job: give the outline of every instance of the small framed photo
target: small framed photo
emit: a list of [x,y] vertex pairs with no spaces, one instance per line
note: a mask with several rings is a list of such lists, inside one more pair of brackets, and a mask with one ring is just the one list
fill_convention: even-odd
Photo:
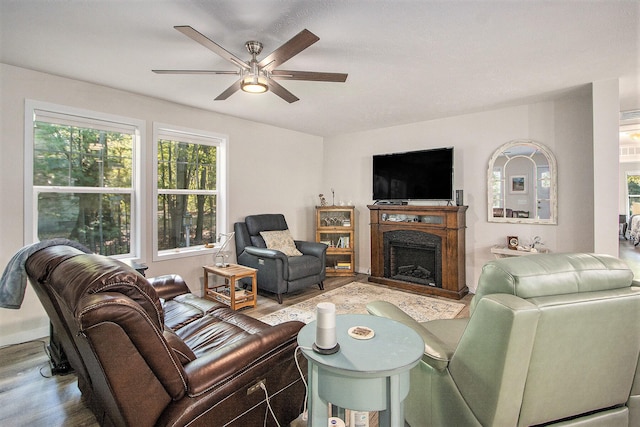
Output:
[[512,194],[526,194],[528,185],[527,179],[526,175],[511,175],[509,182],[510,182],[509,191]]

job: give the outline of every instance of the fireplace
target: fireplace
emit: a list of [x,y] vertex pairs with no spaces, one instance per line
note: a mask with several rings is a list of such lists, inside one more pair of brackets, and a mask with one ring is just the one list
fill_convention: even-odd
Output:
[[384,277],[427,286],[442,288],[442,239],[438,236],[426,232],[409,230],[398,230],[383,233],[384,255]]
[[400,289],[418,293],[435,295],[459,299],[468,293],[465,271],[465,217],[467,206],[374,205],[369,205],[371,238],[371,272],[369,281]]

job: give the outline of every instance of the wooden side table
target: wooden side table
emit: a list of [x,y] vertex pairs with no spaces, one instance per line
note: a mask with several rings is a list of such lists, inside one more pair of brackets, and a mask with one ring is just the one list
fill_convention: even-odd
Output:
[[[229,263],[226,267],[210,266],[203,266],[204,272],[204,297],[211,300],[221,302],[230,306],[234,310],[246,307],[255,307],[257,304],[257,270],[252,268]],[[209,287],[209,274],[213,274],[224,278],[226,284]],[[242,289],[236,289],[237,281],[244,278],[251,278],[252,282],[250,291]]]

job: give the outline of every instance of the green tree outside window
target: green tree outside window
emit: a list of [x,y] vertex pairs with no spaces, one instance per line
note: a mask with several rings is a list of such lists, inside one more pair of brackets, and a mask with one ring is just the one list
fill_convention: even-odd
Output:
[[131,209],[133,186],[133,134],[39,121],[34,121],[33,184],[37,202],[37,236],[39,240],[62,237],[80,242],[96,253],[107,255],[119,255],[131,253]]

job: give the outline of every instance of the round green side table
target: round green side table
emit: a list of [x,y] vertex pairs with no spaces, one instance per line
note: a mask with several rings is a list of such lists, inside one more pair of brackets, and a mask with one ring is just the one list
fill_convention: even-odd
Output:
[[[300,330],[297,341],[308,361],[309,410],[309,419],[308,424],[312,427],[324,427],[328,425],[329,404],[358,411],[380,411],[379,422],[381,427],[404,427],[403,402],[409,391],[409,370],[417,364],[424,352],[424,343],[421,337],[410,328],[398,322],[385,318],[368,315],[337,315],[336,320],[336,334],[340,349],[336,354],[325,355],[314,352],[311,348],[315,340],[316,328],[316,321],[311,322]],[[375,331],[372,338],[364,340],[353,338],[347,332],[353,326],[365,326]]]

